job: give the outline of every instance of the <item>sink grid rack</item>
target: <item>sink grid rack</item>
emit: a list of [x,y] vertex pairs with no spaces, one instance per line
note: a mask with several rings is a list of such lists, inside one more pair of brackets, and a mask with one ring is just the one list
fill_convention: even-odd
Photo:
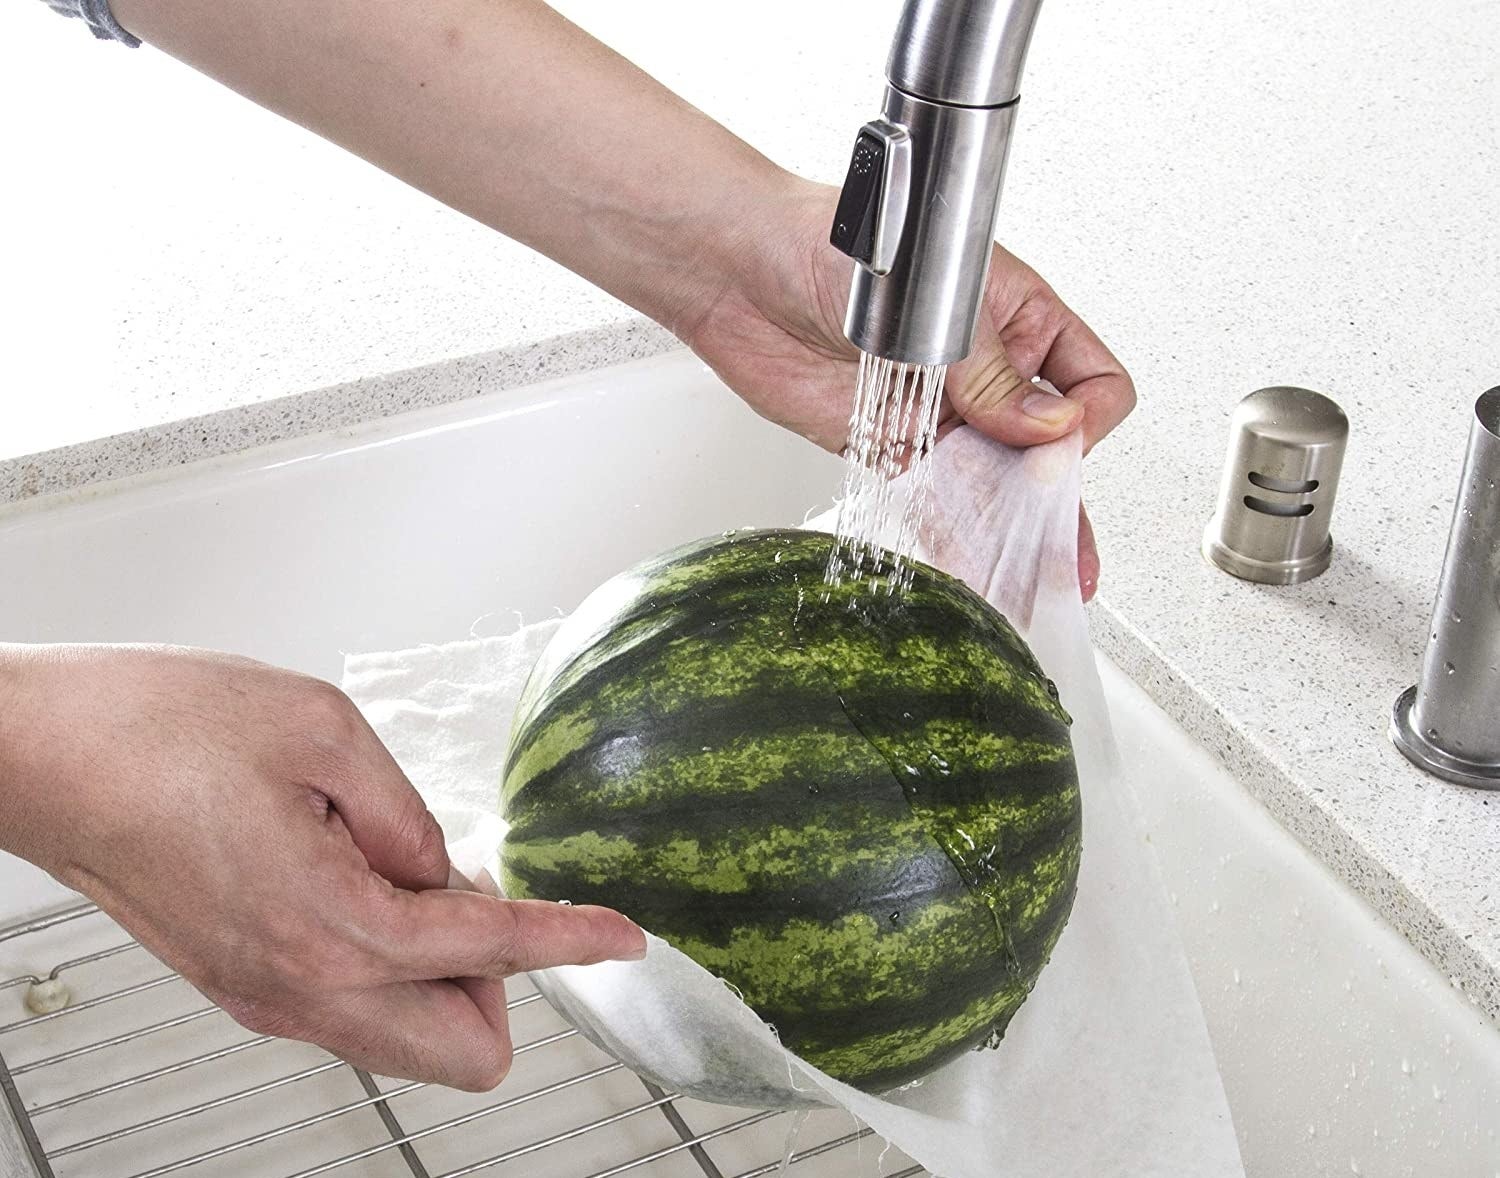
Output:
[[[664,1091],[601,1052],[560,1019],[523,977],[507,982],[515,1058],[510,1076],[496,1092],[477,1095],[370,1075],[305,1044],[248,1033],[161,964],[93,904],[80,904],[0,930],[0,1174],[49,1178],[127,1178],[354,1175],[364,1178],[455,1178],[478,1173],[524,1174],[529,1178],[611,1178],[624,1174],[669,1178],[760,1178],[787,1169],[797,1178],[860,1175],[913,1178],[926,1172],[842,1111],[825,1110],[801,1114],[725,1108]],[[31,988],[52,980],[68,986],[71,1002],[53,1013],[30,1014],[21,1001]]]

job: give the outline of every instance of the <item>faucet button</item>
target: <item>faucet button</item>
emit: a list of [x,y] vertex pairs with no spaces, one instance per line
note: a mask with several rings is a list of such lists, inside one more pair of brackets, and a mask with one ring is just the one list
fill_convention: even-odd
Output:
[[875,259],[876,228],[882,200],[886,170],[887,141],[863,128],[857,138],[848,172],[837,208],[830,240],[837,249],[869,267]]
[[876,275],[888,274],[895,264],[907,214],[912,170],[912,144],[907,129],[880,118],[865,125],[858,135],[829,241]]

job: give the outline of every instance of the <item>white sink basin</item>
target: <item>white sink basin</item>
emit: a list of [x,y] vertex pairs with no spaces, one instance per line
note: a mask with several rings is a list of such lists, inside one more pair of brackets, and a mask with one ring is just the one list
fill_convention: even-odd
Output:
[[[167,641],[221,647],[336,679],[344,651],[390,648],[496,631],[573,606],[602,579],[637,558],[695,536],[747,524],[795,523],[830,498],[838,464],[752,415],[689,357],[675,356],[406,416],[337,437],[308,440],[0,515],[0,611],[7,639]],[[1269,818],[1218,765],[1112,666],[1103,667],[1106,687],[1188,948],[1249,1172],[1257,1178],[1329,1174],[1500,1178],[1500,1035],[1412,949]],[[0,859],[0,926],[71,898],[22,863]],[[53,963],[22,939],[0,940],[0,980]],[[706,1145],[732,1174],[752,1128]],[[853,1146],[799,1167],[799,1172],[850,1173]],[[94,1131],[59,1111],[46,1130],[66,1142]],[[680,1150],[639,1172],[699,1174]],[[0,1027],[23,1016],[16,988],[0,991]],[[594,1173],[593,1155],[556,1173]],[[235,1083],[238,1055],[215,1065]],[[877,1149],[864,1149],[862,1172],[875,1173]],[[128,983],[105,976],[90,983],[104,992]],[[45,952],[69,956],[59,930]],[[497,1123],[496,1152],[507,1144]]]

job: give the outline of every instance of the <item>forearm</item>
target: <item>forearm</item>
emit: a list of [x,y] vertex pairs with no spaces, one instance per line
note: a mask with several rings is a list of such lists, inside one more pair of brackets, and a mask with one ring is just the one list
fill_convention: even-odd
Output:
[[790,179],[757,152],[537,0],[115,0],[114,11],[125,28],[253,99],[342,145],[446,203],[555,259],[682,334],[733,278],[760,210]]

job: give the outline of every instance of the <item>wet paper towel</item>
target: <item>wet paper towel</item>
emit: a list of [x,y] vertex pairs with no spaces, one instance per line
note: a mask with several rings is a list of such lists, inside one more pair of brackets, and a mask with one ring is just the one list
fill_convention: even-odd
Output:
[[[1077,588],[1076,549],[1081,454],[1076,437],[1022,452],[1004,447],[965,427],[948,434],[933,453],[933,497],[920,555],[981,591],[1025,636],[1074,718],[1073,737],[1083,796],[1084,846],[1076,907],[1052,958],[997,1050],[970,1052],[917,1084],[880,1099],[838,1083],[783,1049],[771,1031],[721,981],[655,937],[646,961],[540,971],[532,979],[562,1014],[610,1053],[666,1086],[730,1104],[773,1107],[819,1104],[843,1106],[940,1178],[1230,1178],[1243,1175],[1223,1088],[1181,945],[1129,785],[1121,775]],[[527,675],[561,621],[555,618],[502,637],[348,658],[343,683],[444,825],[456,864],[468,874],[493,867],[503,828],[495,810],[511,718]],[[831,530],[830,515],[808,525]]]

